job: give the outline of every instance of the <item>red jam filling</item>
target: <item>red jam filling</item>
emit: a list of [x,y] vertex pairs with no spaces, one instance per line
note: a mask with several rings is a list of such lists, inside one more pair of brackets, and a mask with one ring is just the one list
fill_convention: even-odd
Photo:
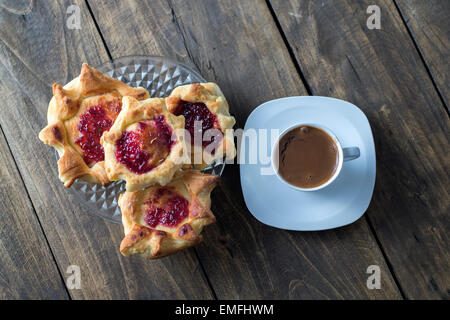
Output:
[[104,149],[100,143],[100,139],[104,131],[108,131],[114,123],[114,121],[121,109],[121,102],[120,101],[104,106],[100,105],[90,106],[85,113],[81,115],[78,125],[78,129],[81,134],[74,142],[79,145],[83,153],[83,158],[87,165],[91,166],[96,163],[104,160]]
[[149,227],[154,228],[159,225],[161,225],[172,228],[175,227],[188,216],[189,206],[189,201],[168,187],[163,187],[156,190],[156,192],[144,203],[148,206],[145,212],[144,220]]
[[170,150],[175,141],[171,141],[172,131],[165,121],[164,116],[160,115],[153,119],[139,122],[135,131],[124,131],[121,136],[116,142],[115,156],[117,160],[128,168],[132,172],[138,174],[143,174],[150,171],[162,163],[166,158],[170,152]]
[[202,141],[202,145],[204,148],[215,141],[215,137],[213,136],[209,139],[203,140],[203,135],[206,130],[214,128],[220,130],[220,127],[218,123],[217,118],[208,108],[204,103],[198,102],[195,103],[182,100],[180,100],[179,104],[176,109],[175,114],[176,116],[183,115],[185,118],[185,129],[188,130],[191,136],[191,144],[194,144],[194,134],[195,130],[194,125],[196,121],[201,121],[201,127],[202,128],[198,127],[197,134],[201,137]]

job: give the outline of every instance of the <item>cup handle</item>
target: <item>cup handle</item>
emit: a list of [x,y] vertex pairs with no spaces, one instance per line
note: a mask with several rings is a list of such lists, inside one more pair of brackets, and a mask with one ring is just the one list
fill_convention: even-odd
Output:
[[349,161],[356,159],[360,157],[360,149],[357,147],[346,147],[348,148],[343,148],[343,152],[344,158],[343,160],[344,162]]

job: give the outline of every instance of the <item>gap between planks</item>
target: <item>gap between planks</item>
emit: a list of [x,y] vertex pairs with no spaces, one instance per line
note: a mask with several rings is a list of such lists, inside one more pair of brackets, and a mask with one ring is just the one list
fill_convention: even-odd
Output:
[[[94,15],[88,0],[85,0],[86,5],[89,11],[89,13],[94,23],[96,29],[102,41],[102,43],[104,47],[111,62],[112,62],[113,58],[106,41],[103,36],[101,32],[101,30]],[[201,261],[200,257],[196,248],[193,248],[194,253],[204,276],[207,284],[209,287],[214,300],[218,300],[217,295],[213,287],[204,267]],[[187,51],[187,47],[185,45],[186,49]],[[53,257],[53,252],[52,255]]]
[[417,51],[421,61],[424,66],[427,73],[440,100],[448,116],[450,117],[450,113],[449,108],[446,103],[440,91],[428,65],[420,49],[419,45],[413,35],[411,30],[408,25],[404,16],[396,0],[393,0],[394,5],[396,8],[408,34],[416,50]]
[[[265,0],[266,4],[276,25],[276,26],[285,45],[292,61],[309,95],[312,96],[313,94],[312,90],[304,75],[298,62],[293,51],[293,49],[286,37],[280,23],[272,6],[269,0]],[[370,219],[366,214],[364,217],[374,238],[383,257],[395,283],[403,299],[407,299],[403,289],[396,275],[392,265],[386,254],[384,249],[376,233],[372,223]]]
[[36,211],[34,204],[29,194],[28,188],[25,183],[20,170],[18,166],[14,155],[11,149],[7,138],[0,124],[0,135],[3,136],[6,143],[6,146],[9,152],[14,163],[14,165],[20,177],[20,181],[23,186],[28,200],[32,208],[32,211],[36,218],[39,226],[39,228],[43,235],[45,242],[47,245],[52,258],[57,270],[66,293],[69,300],[72,300],[72,296],[70,294],[69,290],[66,285],[64,277],[60,267],[58,264],[50,244],[41,223],[39,216]]

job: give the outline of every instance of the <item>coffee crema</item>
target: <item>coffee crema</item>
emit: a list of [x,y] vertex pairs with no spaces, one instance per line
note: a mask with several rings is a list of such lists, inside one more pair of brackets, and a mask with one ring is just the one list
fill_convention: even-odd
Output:
[[285,181],[294,186],[307,189],[320,186],[332,178],[339,164],[339,155],[338,148],[333,139],[328,133],[316,127],[304,125],[292,129],[283,135],[279,142],[279,160],[278,173]]

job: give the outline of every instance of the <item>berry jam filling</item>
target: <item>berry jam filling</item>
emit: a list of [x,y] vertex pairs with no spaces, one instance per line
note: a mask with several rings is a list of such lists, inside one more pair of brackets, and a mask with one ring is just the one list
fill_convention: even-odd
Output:
[[[215,141],[215,136],[211,136],[210,139],[203,140],[203,136],[205,131],[209,129],[215,128],[220,130],[220,127],[218,123],[217,118],[208,108],[204,103],[198,102],[194,103],[180,100],[175,112],[176,116],[183,115],[185,118],[185,129],[189,131],[191,138],[191,144],[194,144],[194,137],[196,137],[194,134],[197,128],[197,135],[201,136],[202,142],[202,146],[205,147],[209,145]],[[201,126],[194,127],[196,121],[201,121]]]
[[117,160],[128,168],[132,172],[138,174],[143,174],[150,171],[162,163],[166,158],[170,152],[171,148],[175,141],[171,141],[172,131],[165,121],[164,116],[160,115],[153,119],[138,123],[137,128],[133,131],[123,131],[121,137],[116,142],[116,146],[115,155]]
[[104,106],[100,105],[90,106],[85,113],[81,115],[78,125],[78,129],[81,134],[74,142],[79,145],[83,153],[83,158],[87,165],[91,166],[96,163],[104,160],[104,149],[100,143],[100,139],[104,131],[108,131],[114,123],[114,121],[121,109],[121,101],[116,101]]
[[158,189],[153,196],[144,202],[148,206],[145,212],[144,220],[149,227],[154,228],[160,224],[164,226],[172,228],[175,227],[188,216],[189,202],[183,197],[168,187],[163,187]]

